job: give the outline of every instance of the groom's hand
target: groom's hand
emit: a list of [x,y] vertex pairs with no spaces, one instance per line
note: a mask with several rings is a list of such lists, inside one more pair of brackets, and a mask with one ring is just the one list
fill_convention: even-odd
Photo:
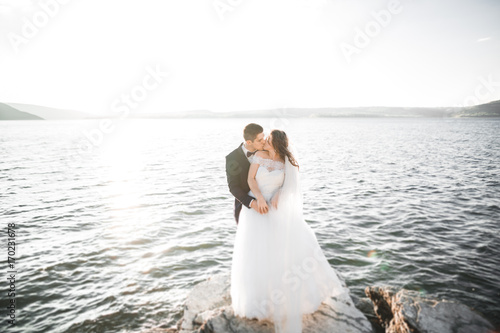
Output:
[[250,207],[254,209],[255,211],[259,212],[257,200],[253,200],[251,203]]

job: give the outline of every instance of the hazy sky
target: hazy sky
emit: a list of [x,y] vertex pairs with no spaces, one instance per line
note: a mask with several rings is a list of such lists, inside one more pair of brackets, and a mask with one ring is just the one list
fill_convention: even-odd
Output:
[[139,112],[158,112],[201,109],[220,111],[294,107],[381,106],[443,106],[482,103],[500,99],[500,0],[240,0],[100,0],[0,0],[0,101],[34,104],[99,113],[109,112],[128,102]]

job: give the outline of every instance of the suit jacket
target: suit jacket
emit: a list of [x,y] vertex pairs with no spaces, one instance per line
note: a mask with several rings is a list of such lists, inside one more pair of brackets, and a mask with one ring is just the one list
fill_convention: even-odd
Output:
[[239,215],[243,205],[250,209],[250,204],[253,197],[247,194],[250,190],[247,179],[248,179],[248,175],[250,164],[241,147],[243,143],[238,147],[226,156],[226,173],[229,190],[235,198],[234,211],[234,217],[238,225]]

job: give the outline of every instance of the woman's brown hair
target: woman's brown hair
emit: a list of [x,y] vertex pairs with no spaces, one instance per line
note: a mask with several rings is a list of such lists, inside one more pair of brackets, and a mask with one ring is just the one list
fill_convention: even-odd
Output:
[[275,129],[271,131],[272,139],[271,143],[274,149],[278,155],[282,160],[286,161],[286,156],[289,159],[290,163],[296,167],[300,167],[299,166],[292,153],[288,149],[288,137],[284,131]]

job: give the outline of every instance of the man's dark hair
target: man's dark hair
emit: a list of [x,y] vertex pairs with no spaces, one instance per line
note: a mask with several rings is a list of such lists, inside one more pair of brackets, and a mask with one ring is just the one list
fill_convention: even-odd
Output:
[[249,140],[253,142],[257,136],[259,134],[263,132],[263,128],[259,125],[254,123],[250,123],[244,128],[243,135],[245,141]]

